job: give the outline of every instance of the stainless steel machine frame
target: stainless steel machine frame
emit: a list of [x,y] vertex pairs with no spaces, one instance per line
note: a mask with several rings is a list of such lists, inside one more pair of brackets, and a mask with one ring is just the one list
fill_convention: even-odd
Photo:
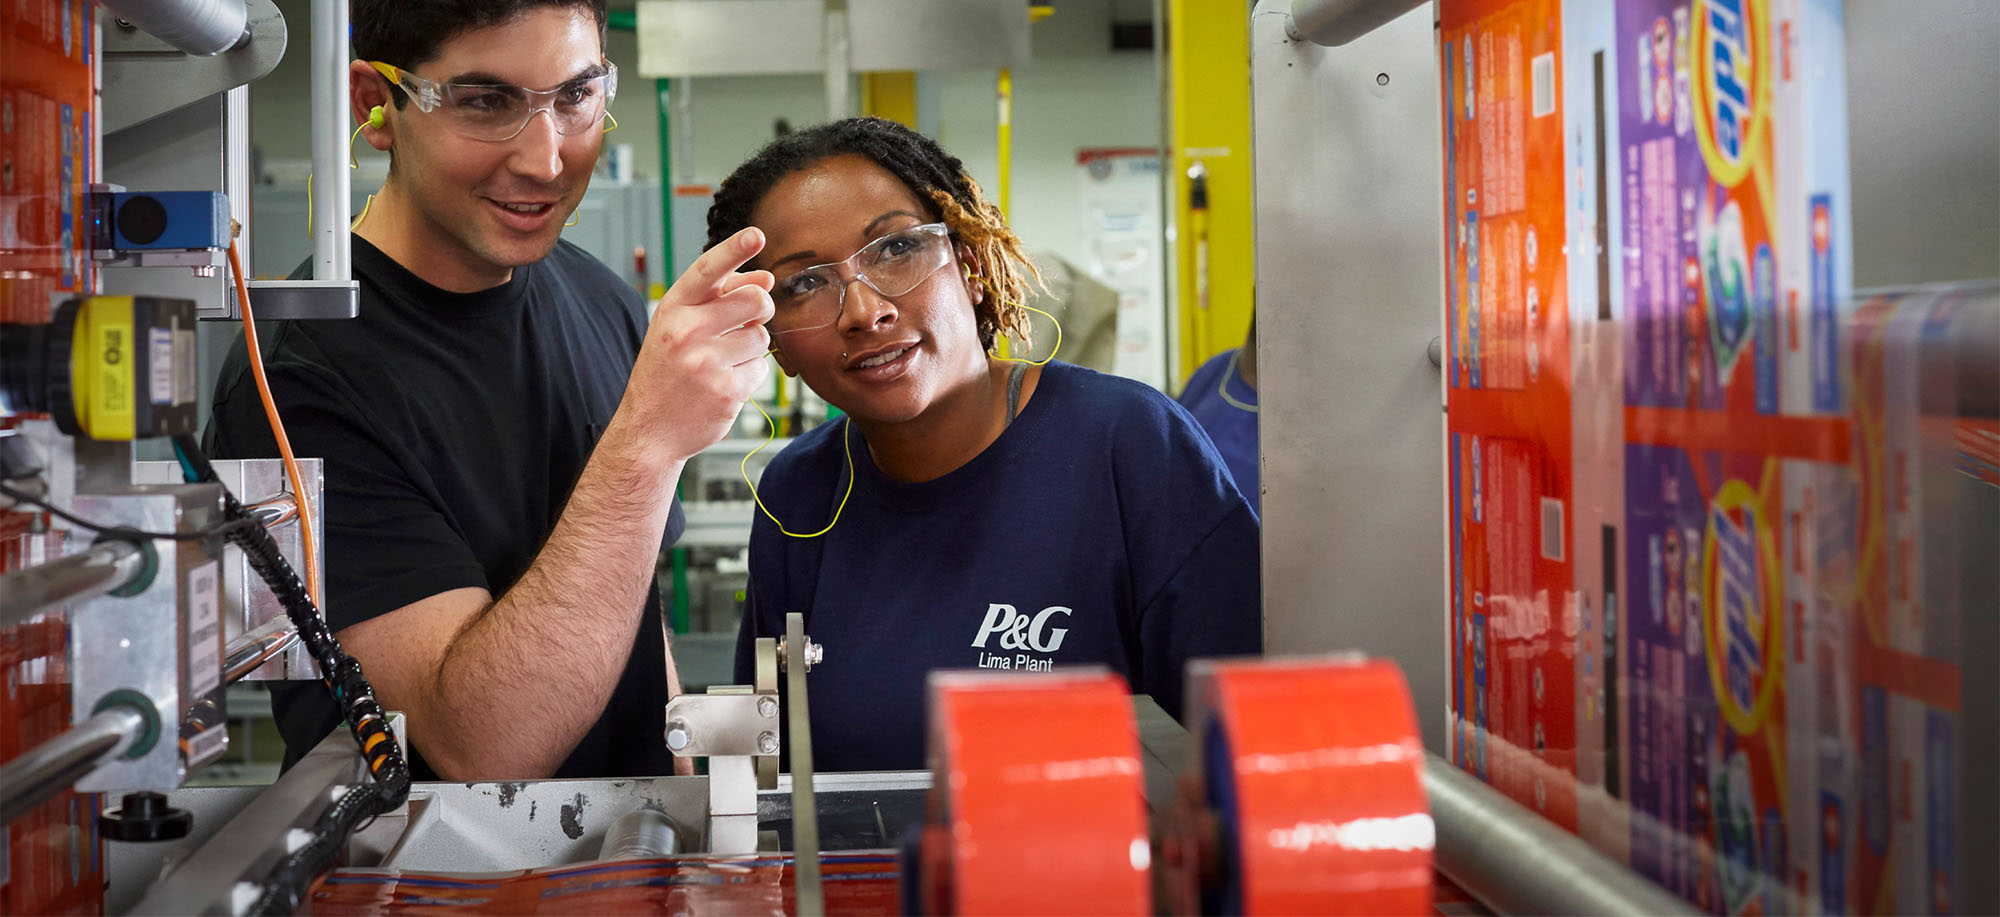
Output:
[[1447,631],[1444,571],[1442,394],[1438,370],[1426,353],[1442,331],[1441,190],[1438,90],[1431,9],[1428,4],[1336,49],[1291,39],[1292,0],[1263,0],[1251,15],[1251,60],[1257,189],[1257,293],[1262,471],[1265,638],[1268,653],[1358,650],[1400,662],[1411,689],[1425,745],[1435,752],[1444,749]]
[[[350,840],[347,863],[354,868],[455,873],[483,873],[548,867],[598,859],[628,824],[626,815],[648,809],[664,816],[684,843],[711,817],[709,777],[698,776],[516,782],[418,783],[404,809],[384,816]],[[233,913],[238,882],[254,882],[270,869],[293,831],[308,825],[349,785],[366,778],[351,738],[344,731],[333,733],[271,787],[186,787],[169,794],[170,804],[195,813],[195,830],[182,841],[151,844],[107,843],[107,913]],[[812,777],[818,851],[893,849],[906,831],[925,817],[929,772],[824,773]],[[1156,819],[1174,811],[1179,799],[1178,778],[1191,753],[1187,733],[1149,698],[1133,699],[1142,749],[1148,808]],[[755,793],[755,820],[763,849],[795,850],[803,838],[792,775],[780,774],[771,787]]]
[[[289,513],[279,512],[266,523],[286,560],[302,571],[303,528],[296,523],[296,506],[289,503],[290,486],[281,462],[275,459],[213,460],[218,480],[254,511],[260,503],[281,496],[290,507]],[[289,619],[281,604],[250,567],[239,547],[227,546],[222,556],[222,567],[226,639],[233,642],[270,622]],[[253,681],[317,678],[316,668],[302,646],[296,646],[273,656],[241,678]],[[176,483],[183,479],[179,463],[170,461],[140,461],[133,465],[133,480],[137,483],[157,484]],[[300,458],[298,464],[308,500],[318,507],[323,492],[323,460],[316,458]],[[324,515],[316,514],[312,539],[324,558]]]
[[[197,698],[220,697],[220,673],[224,642],[220,628],[220,566],[200,542],[154,540],[148,548],[157,556],[157,572],[141,591],[129,596],[107,595],[72,608],[70,628],[74,722],[82,725],[105,704],[134,694],[151,702],[158,717],[149,742],[101,765],[75,784],[80,791],[169,790],[182,784],[190,758],[219,751],[227,732],[219,725],[202,733],[196,755],[184,756],[178,742],[184,712]],[[208,527],[219,514],[219,491],[212,485],[149,485],[127,493],[78,496],[75,511],[88,519],[152,531],[189,532]]]

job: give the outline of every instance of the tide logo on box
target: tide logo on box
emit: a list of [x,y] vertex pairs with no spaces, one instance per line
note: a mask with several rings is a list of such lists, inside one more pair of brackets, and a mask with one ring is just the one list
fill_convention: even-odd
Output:
[[1769,723],[1782,677],[1782,584],[1775,537],[1762,493],[1743,480],[1733,478],[1725,482],[1710,502],[1701,563],[1703,581],[1705,654],[1714,694],[1723,719],[1740,735],[1752,735]]
[[1749,174],[1769,119],[1769,44],[1767,36],[1767,0],[1698,0],[1694,26],[1694,58],[1697,71],[1694,81],[1696,135],[1700,149],[1713,181],[1725,187],[1733,187]]

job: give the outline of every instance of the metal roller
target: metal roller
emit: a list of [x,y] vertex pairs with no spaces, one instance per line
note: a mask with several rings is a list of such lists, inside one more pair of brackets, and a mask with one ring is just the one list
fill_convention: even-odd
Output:
[[86,776],[104,762],[127,752],[148,730],[147,714],[137,705],[117,704],[103,709],[72,728],[13,758],[0,768],[0,829]]
[[621,817],[607,829],[597,857],[600,860],[614,860],[671,857],[683,851],[680,831],[663,811],[650,807],[636,810]]
[[223,53],[246,43],[250,37],[245,0],[103,0],[102,5],[119,19],[128,21],[142,30],[190,54],[208,56]]
[[1425,4],[1425,0],[1295,0],[1287,22],[1287,33],[1292,39],[1332,47],[1344,45]]
[[0,627],[11,627],[47,610],[82,602],[122,588],[150,575],[147,550],[136,542],[119,539],[106,539],[81,552],[35,566],[0,574]]

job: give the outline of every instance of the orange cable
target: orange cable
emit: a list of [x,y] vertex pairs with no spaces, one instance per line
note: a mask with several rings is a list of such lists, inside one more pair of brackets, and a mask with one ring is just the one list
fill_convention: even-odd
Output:
[[322,602],[319,564],[313,538],[315,516],[302,482],[302,476],[269,387],[249,297],[236,242],[232,238],[228,248],[228,257],[240,307],[247,351],[251,369],[297,505],[307,589],[316,605]]

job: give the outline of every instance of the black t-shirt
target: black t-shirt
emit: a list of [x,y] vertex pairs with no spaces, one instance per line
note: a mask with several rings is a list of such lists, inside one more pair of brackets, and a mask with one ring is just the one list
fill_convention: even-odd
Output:
[[[482,587],[498,598],[528,569],[557,521],[596,441],[619,404],[647,325],[643,299],[594,258],[565,241],[540,262],[515,269],[508,284],[462,295],[430,286],[357,235],[352,242],[353,275],[359,282],[359,317],[343,321],[278,321],[259,325],[267,373],[296,456],[324,458],[324,589],[327,620],[336,631],[457,587]],[[660,738],[666,691],[660,595],[651,587],[625,669],[602,715],[556,772],[558,778],[670,774],[672,761]],[[239,336],[220,369],[206,450],[221,459],[278,455]],[[273,706],[290,765],[339,725],[341,718],[322,683],[273,683]],[[665,541],[677,539],[685,520],[676,503]],[[434,780],[431,769],[413,755],[416,776]]]

